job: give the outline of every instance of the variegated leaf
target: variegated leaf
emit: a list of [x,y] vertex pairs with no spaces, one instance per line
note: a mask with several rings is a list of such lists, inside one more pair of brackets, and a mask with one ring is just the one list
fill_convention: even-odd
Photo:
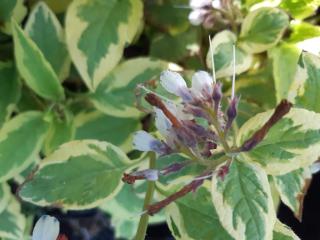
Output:
[[[165,208],[167,223],[175,239],[180,240],[234,240],[223,227],[220,222],[216,211],[212,203],[210,191],[210,183],[207,181],[199,188],[195,194],[190,193],[183,197],[176,200]],[[165,187],[162,185],[157,187],[158,192],[162,198],[167,197],[176,191],[175,183],[171,183],[171,187]],[[178,183],[179,179],[174,181],[179,185]]]
[[31,38],[27,36],[25,32],[21,29],[14,20],[12,25],[13,29],[14,43],[16,64],[21,76],[23,77],[27,85],[40,96],[47,99],[57,101],[64,99],[64,92],[62,87],[56,74],[50,64],[45,58],[45,57],[41,51]]
[[29,164],[37,159],[36,157],[39,152],[48,129],[48,124],[43,119],[42,113],[38,112],[27,112],[20,114],[4,124],[0,132],[0,178],[0,182],[11,178],[19,173],[29,166]]
[[273,74],[276,92],[277,101],[279,102],[283,99],[288,98],[289,89],[294,80],[295,72],[296,74],[297,65],[301,51],[301,50],[292,44],[282,44],[282,45],[271,50],[271,54],[270,55],[273,61]]
[[287,14],[281,10],[276,8],[266,7],[262,7],[249,13],[245,18],[242,24],[240,38],[241,42],[241,46],[248,52],[253,53],[259,53],[265,51],[278,43],[289,24],[289,18]]
[[277,220],[274,227],[273,236],[273,240],[300,240],[300,238],[287,226],[283,224],[278,220]]
[[34,8],[31,13],[29,17],[25,27],[25,31],[37,46],[51,66],[60,80],[64,80],[68,76],[71,62],[67,52],[67,48],[65,42],[65,38],[63,29],[57,18],[44,2],[39,2]]
[[14,109],[16,104],[18,101],[20,97],[21,89],[21,85],[19,81],[18,75],[12,62],[0,62],[0,117],[0,128],[5,121],[8,120]]
[[132,133],[141,129],[141,125],[138,119],[126,118],[120,118],[106,115],[98,111],[92,111],[90,112],[82,112],[78,114],[75,118],[75,122],[76,132],[75,139],[79,140],[86,139],[95,139],[101,141],[106,141],[111,143],[121,148],[123,151],[128,152],[132,150]]
[[116,65],[120,61],[125,46],[132,41],[138,29],[142,16],[143,11],[141,0],[74,0],[68,8],[66,19],[66,33],[68,46],[71,57],[74,63],[89,89],[95,90],[99,84]]
[[19,201],[15,200],[13,196],[12,195],[9,203],[5,210],[1,213],[0,214],[0,238],[2,238],[10,240],[19,240],[24,239],[23,237],[24,231],[26,224],[26,220],[24,216],[21,212],[20,210],[20,206]]
[[130,162],[126,155],[118,148],[106,142],[101,142],[94,140],[84,140],[82,141],[74,141],[64,144],[57,150],[40,163],[39,170],[26,181],[21,187],[19,194],[22,199],[28,202],[41,206],[57,206],[69,209],[85,209],[95,207],[107,199],[112,197],[119,192],[123,184],[121,180],[123,173],[127,168],[131,167],[134,162]]
[[303,203],[304,197],[308,189],[309,185],[311,181],[311,174],[309,168],[300,169],[296,170],[283,175],[273,176],[273,180],[278,191],[282,202],[288,206],[294,213],[297,218],[301,221],[303,207]]
[[[236,44],[237,38],[235,34],[228,30],[224,30],[224,31],[217,33],[212,40],[212,50],[214,54],[214,65],[217,78],[232,76],[233,72],[233,45]],[[248,70],[252,63],[252,56],[240,48],[236,46],[236,73],[239,74]],[[208,68],[212,68],[212,61],[211,50],[209,49],[206,60]]]
[[222,179],[217,173],[212,177],[212,201],[221,222],[224,227],[234,239],[241,240],[271,240],[273,228],[276,220],[276,215],[274,209],[273,202],[266,173],[259,167],[253,164],[241,162],[237,160],[233,160],[229,168],[227,175]]
[[317,56],[306,52],[302,52],[299,61],[296,73],[291,87],[289,93],[289,99],[294,102],[296,106],[308,109],[316,112],[320,112],[320,78],[320,58]]
[[95,107],[106,114],[119,117],[138,117],[142,114],[135,105],[135,97],[134,88],[140,83],[142,83],[158,78],[161,72],[169,67],[169,63],[158,60],[153,60],[149,58],[138,58],[130,60],[124,62],[118,66],[104,79],[96,90],[96,92],[91,95],[91,99]]
[[0,214],[4,211],[8,204],[11,196],[11,193],[9,185],[7,183],[3,183],[1,184],[0,185]]
[[27,13],[27,9],[24,5],[24,0],[1,0],[0,3],[0,30],[6,33],[7,34],[11,34],[11,18],[20,23],[26,15]]
[[[320,155],[320,114],[310,111],[304,109],[292,108],[288,114],[287,114],[271,128],[264,139],[254,148],[249,152],[242,154],[246,160],[258,163],[266,170],[268,174],[275,175],[282,175],[297,169],[308,166],[312,163],[317,160]],[[237,140],[239,147],[246,140],[269,119],[273,112],[272,110],[258,114],[247,121],[240,129]]]

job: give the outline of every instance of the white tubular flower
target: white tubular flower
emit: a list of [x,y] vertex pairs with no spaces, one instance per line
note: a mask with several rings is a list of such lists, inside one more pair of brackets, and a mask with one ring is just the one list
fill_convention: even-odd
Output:
[[192,8],[202,8],[208,6],[210,6],[212,4],[212,0],[190,0],[189,5]]
[[142,130],[140,130],[134,134],[133,141],[133,148],[140,151],[152,151],[157,153],[160,155],[166,154],[169,150],[167,145],[153,137],[152,135]]
[[207,72],[203,71],[199,71],[195,73],[192,78],[192,86],[191,90],[194,96],[196,97],[200,95],[201,96],[206,97],[206,98],[211,96],[213,91],[213,81],[211,77]]
[[159,176],[159,171],[156,169],[146,169],[148,170],[144,170],[143,173],[143,174],[147,180],[152,181],[157,181]]
[[160,80],[161,84],[167,91],[180,97],[184,100],[190,100],[190,96],[188,88],[185,81],[180,74],[172,71],[166,70],[167,71],[163,71],[160,76]]
[[32,236],[32,240],[56,240],[59,234],[60,229],[59,222],[55,217],[52,217],[47,215],[43,215],[37,222],[33,230]]
[[204,9],[196,9],[192,11],[191,11],[188,17],[189,20],[191,24],[196,26],[201,25],[205,18],[205,16],[208,11]]
[[155,125],[158,130],[163,137],[165,138],[169,137],[170,133],[170,130],[172,126],[171,122],[169,120],[160,109],[156,108],[155,109]]
[[222,8],[221,5],[221,1],[219,0],[213,0],[212,3],[212,7],[216,9],[221,9]]

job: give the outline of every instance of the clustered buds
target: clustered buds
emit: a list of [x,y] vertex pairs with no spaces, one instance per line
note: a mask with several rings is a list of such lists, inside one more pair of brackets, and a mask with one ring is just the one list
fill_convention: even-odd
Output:
[[[239,148],[235,146],[230,146],[232,134],[231,127],[237,117],[239,97],[235,95],[235,47],[233,47],[233,64],[232,93],[227,106],[222,106],[222,100],[223,96],[221,83],[217,82],[206,71],[199,71],[194,74],[192,78],[191,87],[188,86],[180,74],[168,70],[163,72],[160,77],[160,83],[168,92],[178,97],[180,101],[173,101],[163,97],[154,92],[148,90],[145,96],[145,100],[152,106],[155,116],[155,125],[161,137],[157,138],[145,131],[139,131],[134,135],[133,142],[134,148],[141,151],[153,151],[159,156],[169,155],[173,153],[182,154],[188,157],[191,160],[184,162],[174,162],[162,169],[147,169],[124,174],[122,180],[129,184],[133,184],[138,180],[158,181],[160,175],[165,176],[169,174],[177,172],[186,167],[192,162],[206,167],[206,171],[201,175],[172,195],[160,202],[147,207],[146,212],[151,215],[155,213],[172,202],[190,192],[196,191],[206,178],[214,174],[223,180],[228,173],[234,155],[241,151],[249,151],[261,141],[272,126],[286,114],[291,109],[291,103],[284,100],[278,106],[269,121]],[[220,154],[215,154],[217,148]],[[221,156],[221,150],[225,153]]]

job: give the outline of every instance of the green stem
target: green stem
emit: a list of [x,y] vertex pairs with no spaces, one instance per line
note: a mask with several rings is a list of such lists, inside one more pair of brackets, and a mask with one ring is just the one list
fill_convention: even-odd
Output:
[[[143,214],[140,219],[136,235],[134,239],[135,240],[144,240],[146,235],[147,227],[148,227],[149,215],[147,214]],[[145,196],[143,210],[146,210],[147,208],[151,203],[153,196],[155,188],[155,182],[153,181],[148,181],[147,184],[147,191]],[[155,169],[156,165],[155,154],[153,153],[150,154],[149,167],[151,169]]]

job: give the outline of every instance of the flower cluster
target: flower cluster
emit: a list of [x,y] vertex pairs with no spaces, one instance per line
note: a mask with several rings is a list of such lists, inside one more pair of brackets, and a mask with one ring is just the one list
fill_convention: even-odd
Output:
[[[228,172],[229,166],[236,154],[242,151],[249,151],[259,143],[264,138],[270,127],[283,117],[291,108],[291,104],[286,101],[282,101],[276,109],[274,113],[266,124],[249,138],[242,146],[237,147],[230,144],[235,142],[230,130],[237,115],[237,111],[239,99],[235,94],[235,46],[233,49],[233,64],[232,93],[229,99],[227,107],[222,108],[222,101],[223,97],[222,88],[222,83],[216,82],[214,71],[212,78],[206,71],[198,71],[193,75],[192,80],[191,87],[188,87],[185,81],[180,74],[168,70],[163,72],[160,77],[160,83],[168,92],[177,96],[179,101],[175,102],[150,91],[146,94],[145,99],[149,104],[153,106],[155,117],[155,125],[162,138],[158,139],[151,134],[145,131],[138,131],[134,136],[133,144],[134,148],[141,151],[154,152],[159,156],[168,155],[174,153],[182,154],[188,157],[190,160],[186,162],[173,163],[163,169],[147,169],[138,171],[131,173],[124,173],[122,181],[132,185],[136,180],[142,180],[157,181],[160,175],[167,175],[174,172],[177,172],[191,163],[199,164],[205,167],[205,171],[194,179],[180,190],[162,201],[149,206],[145,211],[149,214],[153,214],[172,202],[190,192],[195,191],[203,182],[215,172],[222,180]],[[219,151],[219,155],[214,153]]]

